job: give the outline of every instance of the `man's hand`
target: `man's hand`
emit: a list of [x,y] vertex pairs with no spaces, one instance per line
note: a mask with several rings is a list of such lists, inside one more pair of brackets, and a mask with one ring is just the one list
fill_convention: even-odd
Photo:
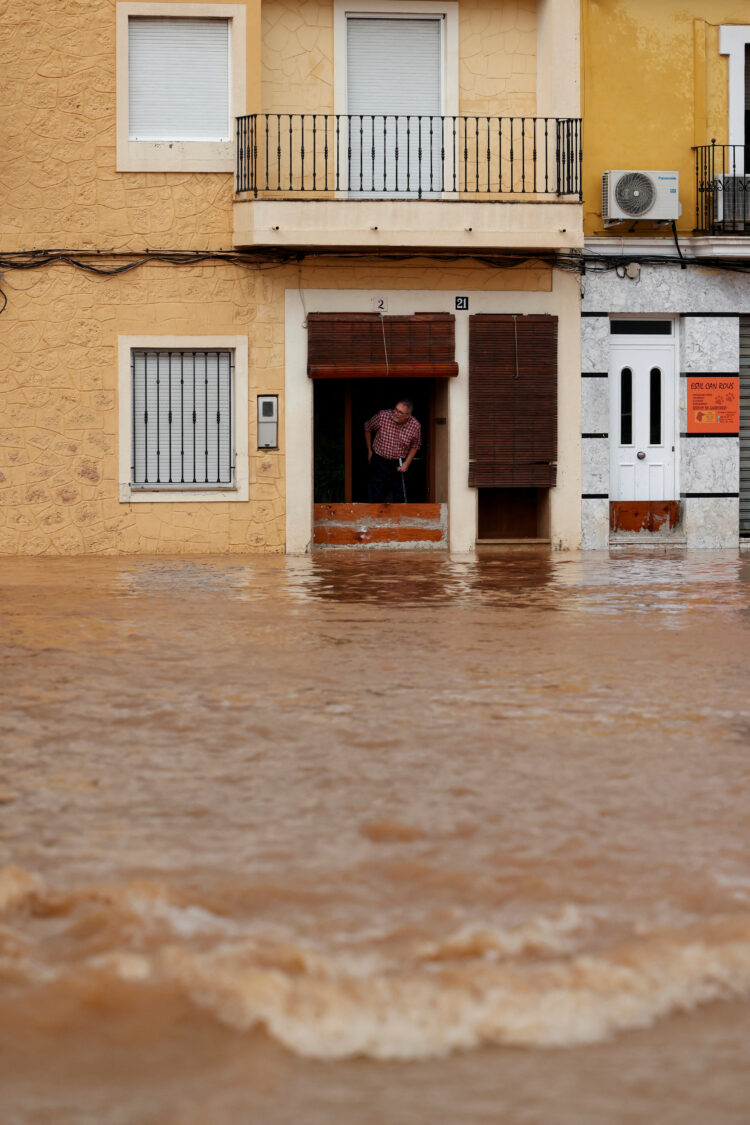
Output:
[[368,449],[367,454],[368,464],[372,459],[373,453],[372,449]]

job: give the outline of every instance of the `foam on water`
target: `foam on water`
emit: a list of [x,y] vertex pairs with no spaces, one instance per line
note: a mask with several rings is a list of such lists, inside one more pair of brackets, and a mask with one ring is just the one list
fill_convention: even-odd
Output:
[[[750,914],[640,932],[607,947],[581,948],[592,919],[572,903],[553,914],[541,914],[516,927],[466,926],[438,941],[415,940],[396,957],[375,949],[317,948],[308,940],[275,940],[236,919],[223,919],[205,907],[170,899],[169,890],[135,884],[96,886],[66,892],[50,891],[39,877],[15,867],[0,870],[3,928],[0,934],[0,968],[5,979],[26,994],[24,1004],[30,1011],[47,1004],[46,986],[76,992],[86,980],[88,993],[110,994],[114,981],[127,988],[151,987],[176,992],[239,1033],[259,1027],[294,1053],[310,1058],[425,1059],[491,1044],[531,1047],[569,1047],[603,1041],[620,1031],[647,1027],[659,1019],[712,1001],[750,996]],[[81,925],[81,908],[94,903],[99,911],[97,933],[104,934],[109,946],[90,948],[91,926]],[[54,916],[56,927],[53,943],[38,920]]]

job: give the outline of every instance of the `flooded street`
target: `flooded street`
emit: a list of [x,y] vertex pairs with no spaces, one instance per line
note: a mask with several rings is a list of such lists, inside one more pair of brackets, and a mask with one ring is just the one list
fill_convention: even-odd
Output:
[[732,552],[551,556],[321,553],[311,558],[0,560],[2,687],[0,783],[0,1076],[3,1125],[422,1125],[724,1124],[747,1123],[750,1098],[750,560]]

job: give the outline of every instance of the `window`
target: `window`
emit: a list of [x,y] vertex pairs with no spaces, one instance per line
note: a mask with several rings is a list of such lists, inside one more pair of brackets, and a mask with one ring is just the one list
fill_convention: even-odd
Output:
[[[425,6],[425,12],[414,12],[415,5],[407,0],[381,0],[374,4],[369,0],[334,0],[334,109],[337,114],[359,113],[433,113],[454,115],[459,113],[458,80],[458,4],[453,0],[440,0]],[[412,57],[421,79],[415,83],[413,75],[404,74],[403,67],[392,68],[398,59],[389,57],[390,50],[399,54],[402,50],[416,52]],[[419,88],[422,79],[426,82],[428,89]],[[400,28],[396,23],[397,19],[405,21]],[[381,62],[389,73],[381,72]]]
[[159,350],[133,349],[131,353],[131,378],[133,410],[131,487],[207,487],[232,486],[234,456],[231,425],[233,358],[232,350]]
[[229,20],[130,17],[128,26],[129,46],[129,140],[167,141],[172,140],[225,141],[230,139],[229,106]]
[[347,107],[349,115],[351,155],[348,168],[348,187],[357,192],[397,195],[423,194],[442,191],[442,19],[438,17],[378,17],[350,14],[347,19]]
[[245,5],[217,4],[117,3],[117,168],[122,171],[232,171],[234,167],[234,118],[245,112]]
[[722,25],[719,29],[719,54],[729,55],[729,145],[734,146],[742,146],[750,143],[750,139],[746,132],[750,102],[748,91],[748,44],[750,44],[750,25]]
[[120,499],[125,501],[144,500],[248,499],[248,426],[247,339],[242,337],[206,337],[184,338],[154,337],[120,338],[120,454]]

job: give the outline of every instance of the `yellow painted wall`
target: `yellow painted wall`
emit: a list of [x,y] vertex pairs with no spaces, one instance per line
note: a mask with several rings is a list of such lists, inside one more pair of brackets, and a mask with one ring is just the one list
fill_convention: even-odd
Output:
[[[695,160],[692,146],[710,143],[713,136],[719,144],[728,144],[728,67],[726,57],[718,54],[718,27],[724,23],[750,23],[749,0],[721,0],[710,4],[703,0],[582,0],[582,92],[584,127],[584,227],[586,235],[605,234],[601,218],[601,173],[607,169],[630,168],[679,170],[682,213],[677,229],[688,235],[695,225]],[[626,226],[611,228],[618,238],[627,233]],[[652,226],[642,223],[635,233],[653,232]],[[669,228],[660,232],[671,239]]]
[[[461,0],[459,7],[459,111],[463,114],[534,115],[536,100],[536,0]],[[272,113],[332,113],[334,105],[333,76],[333,0],[263,0],[262,111]]]
[[[187,553],[284,549],[284,454],[255,451],[255,395],[280,393],[283,429],[285,287],[518,290],[521,312],[524,291],[550,291],[551,275],[547,268],[500,271],[478,265],[439,267],[425,262],[352,264],[323,262],[301,266],[245,267],[225,262],[178,267],[153,263],[115,278],[92,277],[63,264],[27,271],[9,270],[1,280],[9,302],[0,322],[0,554]],[[0,172],[0,245],[4,251],[51,248],[141,250],[147,248],[231,250],[233,179],[231,174],[128,173],[115,171],[115,0],[14,0],[4,5],[0,29],[0,59],[4,94],[0,146],[5,156]],[[249,336],[250,502],[123,503],[118,500],[117,338],[121,335],[201,334]],[[474,0],[462,8],[462,37],[467,52],[462,69],[463,110],[531,112],[533,100],[533,3]],[[264,4],[264,96],[272,102],[300,81],[299,94],[330,65],[330,36],[330,8],[321,4],[280,5]],[[261,70],[258,60],[259,0],[248,0],[248,109],[257,104]],[[288,35],[294,9],[302,13],[295,39],[306,60],[274,46],[273,25]]]

